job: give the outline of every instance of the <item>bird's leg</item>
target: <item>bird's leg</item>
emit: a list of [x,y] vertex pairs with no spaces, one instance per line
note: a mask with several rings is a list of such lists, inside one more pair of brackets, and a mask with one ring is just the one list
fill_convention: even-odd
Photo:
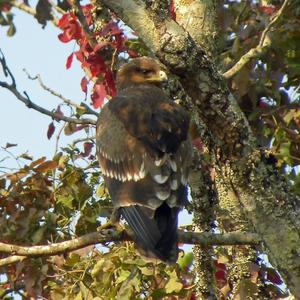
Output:
[[114,208],[110,217],[109,221],[106,223],[102,225],[97,228],[97,231],[99,231],[107,229],[114,228],[118,231],[123,231],[124,229],[119,222],[121,215],[119,209],[120,208]]
[[110,222],[113,224],[119,223],[121,215],[119,208],[113,208],[112,214],[111,214],[110,218]]

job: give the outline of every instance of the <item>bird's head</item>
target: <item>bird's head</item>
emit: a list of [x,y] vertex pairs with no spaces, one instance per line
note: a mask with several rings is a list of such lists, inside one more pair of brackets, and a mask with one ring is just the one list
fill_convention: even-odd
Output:
[[129,62],[121,67],[118,71],[117,76],[117,86],[119,90],[123,89],[130,86],[140,84],[153,84],[159,86],[165,81],[167,80],[166,72],[162,69],[160,65],[155,59],[147,57],[141,57],[133,59]]

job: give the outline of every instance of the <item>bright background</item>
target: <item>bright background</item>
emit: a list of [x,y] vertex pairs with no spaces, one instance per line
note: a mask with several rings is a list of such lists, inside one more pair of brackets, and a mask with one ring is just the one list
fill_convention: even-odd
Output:
[[[26,91],[33,102],[41,106],[51,110],[56,107],[60,100],[42,89],[38,82],[29,79],[23,70],[24,68],[33,76],[40,74],[45,85],[61,93],[66,97],[78,103],[84,100],[84,94],[80,88],[80,83],[83,73],[78,62],[75,59],[72,66],[68,71],[65,66],[66,59],[73,50],[75,43],[64,44],[59,41],[57,36],[61,31],[50,23],[44,28],[31,16],[19,11],[13,10],[15,14],[14,20],[17,30],[16,34],[11,38],[6,36],[6,27],[0,27],[0,47],[4,54],[8,65],[16,79],[17,87],[20,92]],[[51,118],[36,111],[29,109],[10,92],[0,87],[0,146],[4,146],[7,142],[18,144],[17,153],[27,152],[35,158],[45,155],[50,158],[53,154],[55,149],[55,133],[49,142],[46,135]],[[67,137],[63,137],[60,144],[72,141],[77,134]],[[1,71],[1,81],[7,80]],[[10,160],[9,165],[14,164],[13,160]],[[4,156],[0,151],[0,157]]]

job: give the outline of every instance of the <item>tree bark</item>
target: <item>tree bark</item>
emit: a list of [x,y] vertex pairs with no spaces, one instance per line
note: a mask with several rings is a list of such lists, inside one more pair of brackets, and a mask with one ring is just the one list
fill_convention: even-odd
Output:
[[226,175],[225,179],[230,185],[247,218],[251,221],[256,231],[264,241],[265,249],[273,265],[279,270],[290,290],[295,296],[300,297],[300,234],[299,230],[300,220],[299,199],[289,191],[289,186],[285,181],[268,162],[262,150],[258,149],[253,135],[247,121],[227,87],[223,79],[205,53],[195,42],[185,30],[174,21],[161,15],[150,9],[146,10],[146,4],[140,0],[102,0],[104,4],[118,15],[121,19],[138,33],[140,37],[153,52],[170,70],[174,74],[178,76],[182,85],[196,107],[198,116],[206,125],[210,132],[205,132],[206,137],[212,134],[213,138],[211,142],[214,146],[214,150],[218,155],[218,162],[222,169],[226,168]]

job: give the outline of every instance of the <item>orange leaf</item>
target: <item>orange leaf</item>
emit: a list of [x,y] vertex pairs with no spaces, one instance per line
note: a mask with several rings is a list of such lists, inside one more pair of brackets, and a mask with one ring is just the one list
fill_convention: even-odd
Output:
[[42,157],[32,162],[29,166],[30,169],[31,167],[31,169],[38,165],[42,163],[46,160],[46,157]]
[[41,164],[36,168],[35,169],[36,172],[45,172],[49,170],[55,169],[58,165],[59,164],[55,161],[47,161]]

